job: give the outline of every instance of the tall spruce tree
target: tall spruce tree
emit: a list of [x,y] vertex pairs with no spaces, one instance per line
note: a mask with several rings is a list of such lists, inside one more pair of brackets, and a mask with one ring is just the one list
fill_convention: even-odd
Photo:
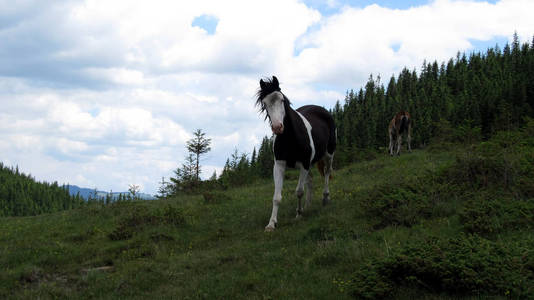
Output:
[[187,142],[187,148],[189,152],[195,155],[195,168],[194,173],[196,181],[201,181],[199,176],[201,172],[200,165],[200,155],[204,154],[210,151],[211,149],[210,147],[211,139],[205,137],[205,133],[200,129],[198,129],[193,133],[194,137]]
[[198,182],[196,175],[196,161],[194,155],[191,153],[189,153],[181,167],[177,168],[174,172],[174,177],[170,177],[171,185],[171,193],[174,195],[178,194],[181,192],[192,192],[194,188]]

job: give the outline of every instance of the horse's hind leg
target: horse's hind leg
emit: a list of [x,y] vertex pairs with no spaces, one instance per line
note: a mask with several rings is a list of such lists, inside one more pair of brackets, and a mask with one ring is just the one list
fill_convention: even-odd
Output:
[[297,214],[296,216],[298,219],[301,215],[303,211],[302,202],[302,197],[304,194],[304,188],[307,184],[309,172],[309,170],[306,170],[300,163],[300,174],[298,184],[295,192],[298,200],[298,205],[296,210]]
[[311,172],[308,172],[308,174],[306,182],[306,199],[305,206],[303,207],[307,208],[311,206],[311,202],[313,191],[313,182]]
[[401,148],[402,142],[402,134],[398,134],[397,139],[397,149],[396,154],[399,155],[400,155]]
[[389,155],[393,156],[393,136],[390,131],[389,136]]
[[332,172],[333,154],[329,154],[328,151],[323,159],[325,164],[324,169],[324,174],[325,184],[323,194],[323,205],[327,205],[330,201],[329,192],[329,180]]

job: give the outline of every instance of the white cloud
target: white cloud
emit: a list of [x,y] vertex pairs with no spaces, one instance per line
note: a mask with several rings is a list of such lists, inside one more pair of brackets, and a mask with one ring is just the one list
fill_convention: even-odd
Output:
[[[500,36],[511,36],[515,29],[526,42],[534,31],[534,19],[528,17],[526,11],[534,10],[534,2],[521,0],[506,0],[493,4],[482,2],[438,0],[428,5],[415,7],[405,10],[392,9],[373,5],[362,8],[345,7],[341,13],[324,20],[320,28],[301,40],[301,47],[305,47],[292,63],[285,64],[291,77],[303,79],[308,82],[325,82],[349,84],[356,82],[362,84],[371,73],[379,73],[388,77],[406,66],[410,68],[419,67],[424,59],[443,61],[455,55],[456,52],[472,49],[471,40],[488,40]],[[392,49],[392,45],[401,45],[397,53]]]
[[143,72],[137,70],[133,70],[124,68],[88,68],[82,71],[87,74],[91,78],[95,80],[105,80],[110,82],[114,84],[123,85],[141,85],[146,83]]
[[[254,106],[254,96],[260,77],[278,75],[284,91],[296,107],[310,103],[332,107],[336,100],[343,100],[346,90],[361,87],[372,73],[387,79],[405,66],[411,69],[419,67],[424,59],[441,62],[455,55],[457,51],[471,51],[473,41],[509,37],[516,31],[522,41],[530,41],[534,32],[534,20],[529,14],[534,8],[534,2],[526,0],[504,0],[491,5],[487,2],[439,0],[407,9],[392,9],[375,5],[356,9],[339,0],[327,1],[328,17],[296,0],[256,1],[126,1],[83,0],[70,2],[46,2],[0,3],[0,19],[2,23],[0,50],[0,140],[7,141],[0,144],[4,162],[18,165],[41,180],[65,182],[108,190],[126,190],[130,183],[140,184],[145,192],[154,193],[162,176],[168,177],[183,161],[185,154],[184,143],[195,129],[202,128],[212,140],[212,150],[204,159],[204,176],[209,177],[215,169],[218,173],[236,147],[241,152],[250,152],[270,130]],[[219,21],[213,35],[191,24],[200,15],[211,15]]]

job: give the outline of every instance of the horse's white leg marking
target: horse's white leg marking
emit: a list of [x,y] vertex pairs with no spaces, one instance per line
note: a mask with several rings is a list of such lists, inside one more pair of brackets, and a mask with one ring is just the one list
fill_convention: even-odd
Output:
[[306,181],[306,199],[305,208],[307,208],[311,206],[311,202],[313,191],[313,182],[311,172],[308,172],[308,175]]
[[297,113],[302,119],[307,130],[308,135],[311,149],[311,153],[310,162],[311,163],[315,155],[315,148],[313,140],[311,130],[312,132],[312,127],[308,120],[302,115],[297,111],[296,111]]
[[273,205],[272,212],[270,220],[268,224],[265,228],[266,231],[274,231],[277,221],[277,215],[279,206],[282,199],[282,195],[283,179],[286,166],[286,161],[276,160],[274,165],[273,172],[274,181],[275,187],[273,199]]
[[328,151],[323,159],[325,163],[324,172],[325,184],[323,194],[323,205],[327,205],[330,200],[329,193],[329,181],[332,170],[333,156],[335,154],[329,154]]
[[304,193],[304,189],[307,179],[309,172],[309,170],[307,170],[303,167],[301,163],[297,163],[297,166],[300,167],[300,174],[298,184],[296,190],[296,195],[298,200],[298,204],[296,212],[297,212],[297,219],[301,215],[303,211],[302,204],[302,197]]
[[402,142],[402,134],[398,134],[397,137],[397,150],[396,154],[399,155],[400,155],[401,148]]

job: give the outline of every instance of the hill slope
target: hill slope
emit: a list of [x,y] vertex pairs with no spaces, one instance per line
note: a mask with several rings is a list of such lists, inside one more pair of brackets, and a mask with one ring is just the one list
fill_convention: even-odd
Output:
[[115,298],[156,298],[295,299],[395,297],[399,298],[428,297],[446,298],[461,295],[486,295],[531,297],[534,290],[534,235],[532,228],[534,217],[533,142],[507,143],[514,137],[507,136],[475,146],[452,146],[444,152],[445,145],[392,158],[381,154],[375,160],[353,164],[335,173],[331,186],[332,204],[322,208],[320,199],[322,183],[315,171],[314,203],[301,220],[294,220],[296,201],[294,193],[298,173],[291,172],[286,175],[277,231],[271,234],[263,231],[270,215],[273,181],[264,181],[251,186],[220,192],[206,192],[204,196],[191,196],[164,200],[115,203],[107,206],[93,205],[69,211],[31,217],[5,217],[0,223],[0,298],[31,298]]

